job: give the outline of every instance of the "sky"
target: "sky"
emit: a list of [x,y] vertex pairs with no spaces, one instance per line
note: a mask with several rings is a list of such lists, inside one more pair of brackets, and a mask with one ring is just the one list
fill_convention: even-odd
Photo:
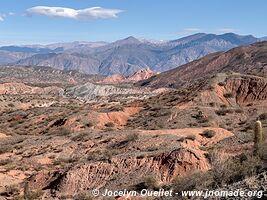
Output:
[[168,40],[180,38],[184,36],[200,32],[220,34],[227,32],[232,32],[243,35],[253,35],[257,37],[267,36],[267,0],[55,0],[2,0],[0,8],[0,45],[45,44],[59,42],[84,41],[113,41],[131,36],[142,38],[162,40]]

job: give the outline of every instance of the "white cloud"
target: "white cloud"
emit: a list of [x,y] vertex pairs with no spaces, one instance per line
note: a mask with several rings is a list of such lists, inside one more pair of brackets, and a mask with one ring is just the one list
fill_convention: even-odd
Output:
[[221,29],[217,29],[216,31],[222,33],[236,32],[240,31],[238,29],[228,28],[219,28]]
[[120,13],[124,11],[117,9],[110,9],[99,7],[93,7],[84,9],[76,10],[71,8],[57,7],[37,6],[33,7],[26,10],[26,15],[29,16],[38,15],[42,15],[50,17],[60,17],[73,19],[78,20],[89,20],[102,18],[103,19],[110,18],[114,18],[118,17],[119,12]]
[[9,14],[1,14],[0,12],[0,22],[3,22],[7,16],[11,16],[16,14],[12,12],[7,13]]

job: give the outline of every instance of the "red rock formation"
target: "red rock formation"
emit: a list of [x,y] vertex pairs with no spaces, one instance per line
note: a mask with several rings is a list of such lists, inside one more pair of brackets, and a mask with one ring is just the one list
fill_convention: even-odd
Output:
[[101,81],[99,81],[99,83],[110,84],[115,84],[120,83],[125,81],[125,77],[119,74],[113,74],[115,75],[108,76]]
[[147,79],[157,74],[158,73],[156,73],[148,68],[146,69],[142,69],[129,76],[125,79],[127,79],[127,81],[132,82],[136,82],[142,80]]
[[131,82],[135,82],[150,78],[151,77],[157,74],[148,68],[146,69],[142,69],[134,73],[133,74],[126,77],[123,76],[118,74],[115,74],[107,77],[98,83],[110,84],[127,83]]

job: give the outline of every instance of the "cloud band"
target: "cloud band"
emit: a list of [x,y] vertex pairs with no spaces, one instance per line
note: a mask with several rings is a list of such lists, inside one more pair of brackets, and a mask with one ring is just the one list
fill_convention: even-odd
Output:
[[35,6],[37,7],[33,7],[26,10],[26,15],[29,16],[38,15],[42,15],[50,17],[60,17],[73,19],[78,20],[86,20],[101,19],[114,18],[118,17],[119,12],[120,13],[124,11],[117,9],[110,9],[99,7],[93,7],[84,9],[76,10],[71,8],[59,7]]

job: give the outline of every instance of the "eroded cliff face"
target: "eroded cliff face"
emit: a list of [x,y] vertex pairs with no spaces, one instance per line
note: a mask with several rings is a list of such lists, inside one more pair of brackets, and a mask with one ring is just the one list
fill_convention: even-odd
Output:
[[227,79],[226,83],[225,88],[227,91],[231,91],[233,96],[235,99],[237,104],[242,105],[246,105],[254,102],[261,101],[265,101],[267,98],[267,81],[265,78],[253,77],[241,77],[239,78],[233,78]]
[[202,151],[191,150],[183,148],[180,148],[175,150],[157,155],[145,157],[113,158],[107,162],[102,161],[73,167],[66,171],[58,171],[54,173],[41,173],[31,178],[29,185],[31,189],[49,189],[61,194],[73,194],[97,188],[102,189],[118,189],[127,185],[130,181],[133,186],[143,181],[145,176],[152,175],[158,179],[162,183],[168,183],[174,179],[175,177],[185,175],[196,170],[202,170],[200,171],[208,170],[210,166]]
[[54,198],[56,199],[61,196],[65,196],[77,194],[85,191],[89,192],[93,189],[97,188],[101,190],[107,189],[116,190],[124,188],[134,187],[145,180],[143,179],[150,175],[157,178],[163,184],[168,184],[176,177],[186,175],[199,170],[204,171],[208,170],[210,166],[203,153],[182,148],[170,152],[161,154],[153,157],[140,158],[136,157],[124,159],[123,158],[113,159],[109,162],[100,162],[89,164],[85,164],[80,166],[76,166],[66,171],[56,171],[52,173],[44,172],[38,174],[30,179],[30,183],[28,185],[31,191],[40,190],[46,191],[45,199]]
[[[200,147],[213,145],[226,138],[233,136],[233,134],[225,129],[208,127],[209,130],[213,130],[217,134],[212,138],[205,138],[202,134],[205,129],[200,128],[163,130],[158,130],[140,131],[142,141],[139,141],[134,144],[128,143],[124,140],[111,149],[122,152],[127,151],[127,152],[95,161],[85,161],[75,165],[71,165],[67,167],[52,171],[44,170],[39,172],[28,179],[28,188],[31,190],[42,190],[47,192],[47,194],[56,197],[64,195],[71,195],[97,188],[101,190],[108,189],[114,190],[123,189],[136,186],[144,182],[145,177],[152,176],[157,180],[159,185],[165,185],[170,183],[177,177],[187,175],[196,171],[206,171],[211,167],[206,155],[207,152]],[[165,149],[158,150],[150,145],[145,139],[146,138],[156,145],[165,145]],[[96,148],[105,148],[97,145],[93,145],[90,150],[95,152]],[[168,145],[164,143],[167,141]],[[142,150],[144,147],[146,151]]]
[[194,101],[203,104],[207,104],[212,102],[218,104],[218,105],[223,104],[230,106],[246,106],[252,104],[258,104],[262,102],[266,102],[267,98],[267,78],[245,75],[236,75],[238,74],[229,76],[225,75],[213,79],[216,79],[211,87],[211,88],[203,90]]

